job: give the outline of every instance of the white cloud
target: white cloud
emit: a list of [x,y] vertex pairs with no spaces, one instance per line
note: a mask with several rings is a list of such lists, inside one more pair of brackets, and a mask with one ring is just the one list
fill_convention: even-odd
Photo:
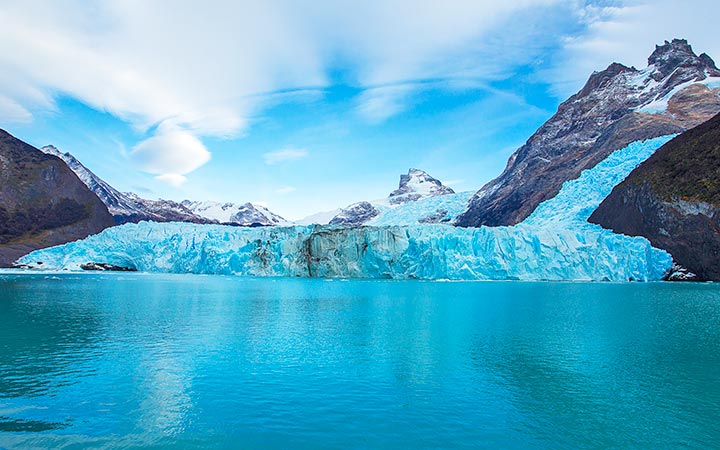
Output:
[[294,192],[298,189],[292,186],[283,186],[285,187],[278,188],[275,192],[280,195],[286,195]]
[[275,165],[281,163],[302,159],[308,156],[308,152],[303,149],[298,149],[290,147],[283,149],[279,150],[265,153],[262,155],[266,165]]
[[187,181],[187,177],[177,174],[165,174],[154,177],[157,180],[170,185],[174,187],[179,187]]
[[[521,0],[511,2],[452,0],[439,4],[433,0],[394,0],[359,2],[323,0],[308,3],[289,0],[270,0],[262,2],[219,0],[204,2],[200,15],[195,1],[149,2],[139,0],[93,3],[75,0],[65,2],[21,0],[5,0],[0,15],[0,72],[19,81],[2,84],[14,101],[28,100],[21,91],[33,91],[42,98],[64,93],[129,121],[142,129],[168,119],[200,135],[235,135],[247,127],[247,119],[261,100],[259,94],[327,85],[326,73],[342,60],[353,81],[362,86],[375,86],[420,78],[455,76],[459,74],[492,75],[518,52],[499,49],[497,58],[466,59],[462,56],[489,45],[495,49],[499,35],[515,49],[520,27],[508,33],[507,22],[518,17],[516,13],[563,2],[559,0]],[[492,31],[496,39],[486,39]]]
[[399,85],[397,86],[387,86],[368,89],[362,92],[357,99],[357,103],[356,110],[359,115],[371,123],[379,123],[405,110],[407,106],[408,98],[415,87],[411,85]]
[[[567,70],[571,84],[591,66],[596,69],[604,54],[602,44],[588,55],[580,55],[593,41],[606,42],[616,30],[612,24],[631,16],[630,25],[640,29],[662,28],[663,39],[678,33],[666,31],[676,17],[683,28],[692,25],[707,32],[704,42],[716,42],[713,23],[718,8],[702,0],[695,6],[660,0],[664,5],[640,10],[584,7],[581,0],[520,0],[501,2],[493,0],[379,0],[360,2],[345,0],[319,0],[307,3],[288,0],[247,1],[211,0],[203,3],[200,15],[196,1],[186,0],[149,2],[141,0],[113,2],[5,0],[0,11],[0,116],[22,121],[30,120],[28,114],[53,108],[53,98],[66,95],[127,121],[142,132],[163,123],[194,137],[235,137],[247,131],[250,119],[257,116],[261,108],[293,98],[316,98],[329,83],[328,73],[343,73],[342,82],[361,89],[356,111],[371,122],[379,122],[408,108],[418,87],[426,80],[455,80],[460,83],[505,78],[520,66],[531,65],[566,32],[559,22],[581,21],[589,28],[585,41],[567,41]],[[615,43],[619,48],[637,48],[633,30],[622,28]],[[182,162],[202,160],[166,146],[170,154],[161,164],[167,167],[176,156]],[[189,172],[165,171],[159,174],[185,175]],[[687,34],[700,49],[704,44]],[[555,83],[568,83],[556,75]],[[196,162],[183,168],[203,165]]]
[[211,157],[210,153],[198,139],[189,132],[171,126],[161,125],[155,135],[137,144],[128,155],[136,166],[146,172],[159,175],[156,179],[178,186],[185,181],[184,175],[188,174],[209,161]]
[[1,95],[0,96],[0,121],[12,123],[28,123],[32,121],[32,114],[26,109],[15,101]]

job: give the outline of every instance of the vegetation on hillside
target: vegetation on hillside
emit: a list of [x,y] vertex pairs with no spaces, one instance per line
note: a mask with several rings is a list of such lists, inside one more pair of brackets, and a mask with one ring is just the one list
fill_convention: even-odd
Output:
[[628,177],[628,182],[635,184],[649,183],[656,194],[665,201],[682,200],[694,202],[706,202],[720,207],[720,113],[703,124],[678,136],[660,149]]

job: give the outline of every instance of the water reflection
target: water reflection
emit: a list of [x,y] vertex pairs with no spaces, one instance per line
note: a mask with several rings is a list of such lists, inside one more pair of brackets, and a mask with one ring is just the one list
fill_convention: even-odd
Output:
[[363,282],[101,274],[60,276],[60,281],[39,276],[0,276],[0,445],[24,446],[22,435],[43,432],[33,438],[34,445],[104,445],[110,435],[130,445],[153,446],[343,447],[450,448],[471,447],[538,448],[704,446],[718,439],[720,343],[720,295],[713,286],[485,283]]

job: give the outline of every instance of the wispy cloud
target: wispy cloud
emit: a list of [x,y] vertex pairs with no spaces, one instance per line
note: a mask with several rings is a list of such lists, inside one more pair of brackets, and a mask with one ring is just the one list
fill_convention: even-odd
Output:
[[187,177],[177,174],[162,174],[164,175],[159,175],[155,177],[155,179],[162,182],[174,187],[179,187],[187,181]]
[[[528,59],[525,45],[544,33],[536,27],[541,23],[517,25],[510,34],[505,26],[521,12],[528,12],[523,18],[533,22],[531,12],[539,8],[564,4],[561,0],[520,0],[512,2],[449,0],[441,5],[434,0],[403,0],[355,2],[320,0],[308,3],[271,0],[260,2],[217,0],[206,3],[200,16],[193,1],[176,1],[170,9],[164,3],[135,0],[102,3],[72,2],[72,6],[50,1],[5,0],[0,13],[0,85],[3,89],[0,110],[1,119],[27,122],[35,112],[53,109],[56,96],[67,96],[126,121],[142,132],[165,123],[201,139],[205,137],[236,137],[247,131],[251,119],[260,115],[262,109],[279,102],[319,98],[324,88],[334,83],[328,74],[338,69],[347,74],[351,84],[368,91],[362,95],[359,111],[371,120],[380,121],[405,109],[408,98],[402,89],[374,87],[410,83],[420,79],[458,77],[496,77]],[[168,157],[184,159],[183,150],[167,147]],[[367,33],[367,23],[374,23],[373,33]],[[476,57],[491,52],[494,58]],[[498,48],[499,41],[512,43]]]
[[359,115],[371,123],[379,123],[401,112],[406,109],[410,94],[415,88],[413,85],[399,85],[397,86],[387,86],[367,89],[361,93],[357,99],[357,103],[356,110]]
[[32,121],[32,114],[25,108],[15,101],[1,95],[0,96],[0,121],[8,123],[28,123]]
[[289,147],[284,149],[279,150],[265,153],[262,155],[266,165],[274,165],[286,162],[291,161],[302,159],[308,156],[307,150]]
[[294,192],[298,189],[292,186],[285,186],[275,190],[276,193],[280,195],[286,195]]

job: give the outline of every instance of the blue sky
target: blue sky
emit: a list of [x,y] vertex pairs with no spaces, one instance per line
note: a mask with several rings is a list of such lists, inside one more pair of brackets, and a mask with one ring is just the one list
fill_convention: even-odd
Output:
[[367,199],[386,197],[409,167],[421,168],[459,190],[476,190],[503,170],[508,156],[553,114],[558,104],[581,86],[593,70],[601,70],[613,61],[643,67],[655,44],[674,37],[686,37],[697,51],[720,57],[714,22],[720,10],[713,2],[572,1],[526,0],[513,2],[393,0],[378,2],[268,0],[264,2],[160,2],[128,1],[103,4],[81,0],[62,2],[25,1],[2,1],[0,39],[0,126],[36,146],[52,144],[75,155],[88,167],[120,190],[136,192],[144,197],[263,203],[290,220]]

